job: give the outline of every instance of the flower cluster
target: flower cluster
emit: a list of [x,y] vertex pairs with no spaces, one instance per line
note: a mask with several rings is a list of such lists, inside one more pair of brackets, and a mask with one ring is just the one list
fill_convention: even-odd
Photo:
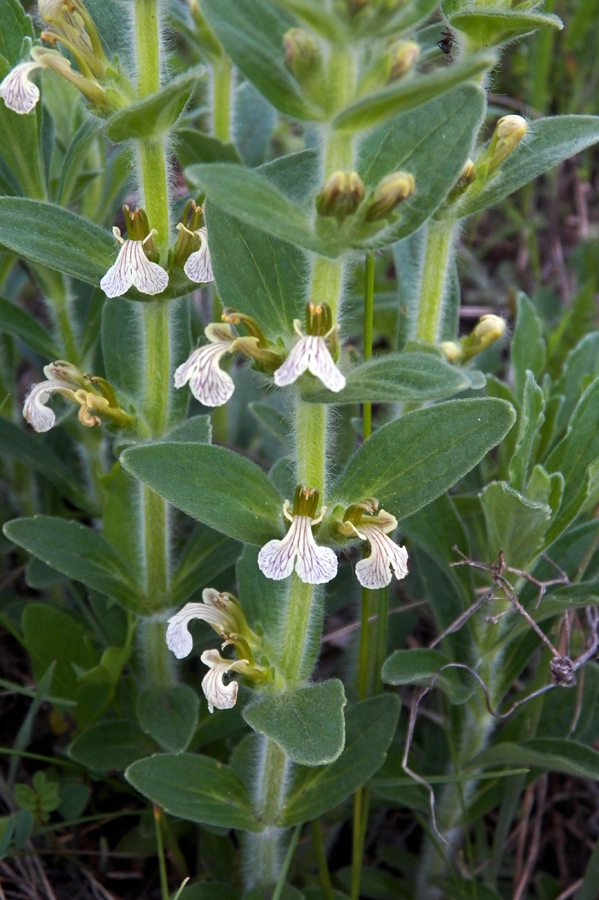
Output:
[[272,372],[275,384],[281,388],[295,382],[307,371],[316,377],[331,391],[337,393],[345,387],[346,380],[335,364],[330,348],[336,349],[337,325],[332,325],[330,310],[326,304],[315,306],[310,302],[306,306],[306,334],[302,333],[300,321],[294,319],[294,329],[298,339],[283,362],[277,349],[269,345],[258,324],[251,317],[226,309],[222,318],[225,323],[243,324],[249,333],[249,337],[240,337],[227,325],[212,323],[204,330],[209,343],[193,351],[186,361],[175,371],[175,385],[178,389],[188,382],[193,396],[206,406],[213,407],[224,405],[234,393],[234,384],[229,374],[220,368],[220,360],[227,353],[240,352],[252,358],[262,371]]
[[58,394],[79,407],[78,415],[80,423],[88,427],[101,424],[101,418],[125,428],[133,426],[133,418],[118,405],[113,389],[106,380],[95,376],[84,375],[75,367],[66,361],[58,360],[44,367],[44,373],[47,380],[33,385],[24,402],[23,415],[36,432],[46,432],[54,426],[56,421],[55,413],[46,405],[52,394]]
[[[157,254],[154,242],[155,229],[150,229],[146,214],[142,208],[131,212],[128,206],[123,206],[128,234],[127,240],[123,239],[119,228],[113,227],[113,233],[120,248],[115,262],[101,279],[100,286],[108,298],[122,296],[133,286],[141,293],[152,296],[162,293],[166,289],[169,279],[168,272],[155,261]],[[182,221],[177,227],[179,232],[174,250],[173,265],[182,265],[185,273],[190,280],[196,283],[205,283],[213,280],[206,227],[199,227],[202,211],[191,200],[185,208],[184,219],[188,209],[192,209],[189,229]]]
[[167,645],[178,659],[186,658],[192,650],[193,643],[188,624],[194,619],[200,619],[208,623],[224,641],[221,649],[232,644],[239,659],[235,660],[224,658],[217,649],[204,651],[200,658],[209,670],[202,680],[202,688],[207,700],[209,711],[232,708],[236,702],[239,684],[233,680],[225,684],[224,676],[232,672],[239,673],[256,682],[266,680],[268,672],[254,662],[254,654],[259,645],[259,639],[249,627],[238,602],[231,594],[220,593],[211,587],[202,592],[202,603],[187,603],[180,612],[169,618],[166,634]]

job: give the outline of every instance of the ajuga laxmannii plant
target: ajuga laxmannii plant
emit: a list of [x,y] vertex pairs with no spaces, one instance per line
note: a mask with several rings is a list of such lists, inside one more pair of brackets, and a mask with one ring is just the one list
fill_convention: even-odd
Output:
[[[458,248],[469,219],[599,140],[599,119],[593,116],[527,117],[488,106],[487,92],[508,44],[538,29],[560,30],[562,21],[535,3],[377,0],[43,0],[28,13],[14,0],[0,6],[0,298],[4,544],[7,571],[24,565],[22,588],[2,594],[1,621],[30,659],[36,687],[34,705],[15,742],[17,759],[32,739],[32,721],[43,699],[50,703],[56,765],[41,764],[32,782],[15,760],[6,782],[2,851],[10,856],[42,841],[51,814],[78,821],[105,775],[119,807],[153,803],[162,898],[201,860],[180,897],[321,898],[529,896],[530,873],[509,838],[522,801],[542,807],[547,771],[599,780],[597,697],[599,493],[599,332],[583,333],[565,319],[571,353],[559,352],[560,331],[547,344],[535,306],[520,293],[510,349],[500,297],[490,295],[478,324],[459,332]],[[342,624],[338,655],[320,652],[326,613]],[[582,867],[580,898],[591,898],[592,870]]]

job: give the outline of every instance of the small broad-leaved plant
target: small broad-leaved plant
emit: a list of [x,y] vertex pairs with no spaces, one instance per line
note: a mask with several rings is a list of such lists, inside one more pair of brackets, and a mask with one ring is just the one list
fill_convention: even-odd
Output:
[[[486,88],[505,44],[536,29],[561,29],[561,20],[532,3],[392,0],[39,0],[33,19],[16,0],[0,3],[0,254],[2,347],[0,443],[7,482],[3,552],[26,562],[27,602],[2,599],[2,617],[29,654],[39,701],[50,698],[55,730],[82,776],[118,771],[161,815],[193,823],[232,863],[211,873],[225,884],[223,896],[333,898],[321,828],[332,838],[346,819],[353,823],[351,870],[334,877],[358,900],[365,835],[378,835],[384,808],[404,807],[425,826],[419,859],[382,854],[396,896],[472,896],[470,882],[485,879],[484,896],[496,896],[505,838],[530,769],[599,777],[592,704],[599,691],[598,670],[589,663],[582,693],[569,690],[595,653],[599,479],[599,331],[586,334],[569,354],[547,351],[541,323],[529,299],[519,295],[507,381],[483,374],[492,344],[507,346],[498,296],[470,333],[458,335],[460,297],[455,255],[464,221],[599,140],[599,118],[573,115],[532,119],[487,108]],[[317,672],[325,612],[360,621],[359,639]],[[41,778],[17,792],[31,834],[70,793],[60,782],[47,804]],[[461,858],[465,832],[500,802],[507,783],[511,813],[503,805],[496,844]],[[431,690],[446,703],[427,720],[418,714]],[[424,623],[407,649],[416,602]],[[303,823],[311,823],[311,841],[296,845]],[[388,282],[392,260],[399,288]]]

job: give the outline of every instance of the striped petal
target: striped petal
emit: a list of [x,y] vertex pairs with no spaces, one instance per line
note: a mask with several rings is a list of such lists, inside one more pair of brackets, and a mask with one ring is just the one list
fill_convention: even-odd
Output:
[[323,337],[314,335],[302,336],[292,349],[282,366],[277,369],[274,374],[274,381],[278,386],[283,387],[295,382],[307,370],[316,377],[332,392],[340,392],[345,386],[346,380],[335,364]]
[[184,363],[176,369],[174,377],[175,387],[179,388],[188,383],[194,397],[205,406],[216,407],[223,405],[229,400],[234,391],[234,383],[229,374],[221,369],[219,363],[223,355],[230,351],[232,341],[218,341],[204,346],[194,351]]
[[29,76],[32,71],[40,67],[36,62],[22,62],[9,72],[0,84],[0,94],[7,108],[19,114],[26,114],[32,111],[40,98],[40,92],[37,86],[29,80]]
[[163,292],[168,284],[168,274],[161,266],[150,261],[145,254],[142,241],[134,240],[125,240],[121,245],[116,261],[101,279],[100,286],[108,298],[123,296],[131,286],[135,286],[141,293],[152,296]]
[[274,580],[281,580],[289,576],[294,569],[303,583],[316,584],[327,583],[335,577],[338,565],[336,556],[333,550],[316,544],[312,531],[312,519],[308,516],[294,516],[288,532],[282,540],[271,540],[261,549],[258,558],[258,565],[265,576]]
[[203,603],[187,603],[180,612],[168,619],[168,625],[166,633],[166,642],[168,647],[178,659],[185,658],[192,651],[193,641],[188,629],[190,622],[194,619],[200,619],[207,622],[219,633],[225,630],[228,623],[227,616],[214,605]]
[[202,688],[207,700],[209,712],[212,713],[214,709],[230,709],[235,705],[238,691],[238,684],[234,680],[225,685],[223,678],[226,674],[232,671],[240,671],[249,665],[246,660],[232,661],[223,658],[217,650],[208,650],[201,654],[201,661],[208,666],[209,670],[202,680]]
[[387,586],[391,581],[392,576],[391,569],[398,580],[405,578],[408,573],[408,554],[405,548],[394,543],[380,528],[370,525],[361,525],[356,531],[359,536],[370,543],[370,555],[356,564],[356,575],[361,585],[366,588],[372,590]]
[[190,254],[184,265],[184,272],[190,280],[196,283],[205,283],[212,282],[214,278],[211,263],[210,251],[208,245],[206,228],[200,228],[195,233],[200,237],[201,243],[200,248],[196,251]]
[[51,394],[57,392],[73,396],[72,385],[65,381],[49,380],[33,385],[25,400],[23,410],[23,415],[36,432],[46,432],[54,426],[56,420],[54,412],[46,406]]

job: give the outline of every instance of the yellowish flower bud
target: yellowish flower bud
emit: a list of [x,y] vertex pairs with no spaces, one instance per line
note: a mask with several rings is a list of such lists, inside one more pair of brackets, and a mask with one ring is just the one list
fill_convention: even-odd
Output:
[[397,205],[414,193],[415,185],[413,174],[402,172],[395,172],[383,178],[375,190],[373,199],[365,218],[366,222],[371,222],[387,218],[393,211]]
[[489,172],[493,172],[508,156],[522,139],[526,133],[527,129],[527,123],[523,117],[516,115],[510,115],[500,119],[497,124],[489,149],[490,162],[489,165]]
[[338,219],[342,219],[354,213],[365,196],[365,188],[357,172],[348,172],[336,171],[328,178],[316,199],[318,213],[322,216],[334,216]]
[[455,363],[459,362],[461,355],[461,349],[459,345],[453,342],[441,342],[440,348],[449,362],[451,363]]
[[471,333],[462,340],[461,353],[461,361],[466,362],[474,356],[485,350],[493,343],[501,338],[505,332],[506,324],[502,318],[496,315],[490,314],[482,317]]
[[389,81],[395,80],[406,74],[414,65],[418,59],[420,54],[420,48],[418,44],[412,41],[400,41],[393,45],[390,51],[391,57],[391,69]]

